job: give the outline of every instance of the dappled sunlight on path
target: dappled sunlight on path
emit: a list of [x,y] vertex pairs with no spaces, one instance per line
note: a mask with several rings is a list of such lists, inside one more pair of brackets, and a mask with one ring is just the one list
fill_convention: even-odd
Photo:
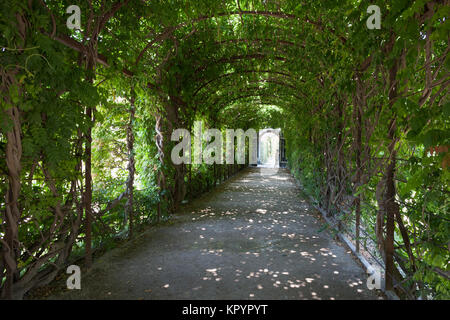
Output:
[[70,292],[56,298],[123,299],[378,299],[377,295],[366,288],[366,275],[353,259],[346,248],[338,245],[326,231],[320,232],[322,225],[301,195],[288,171],[283,169],[248,168],[201,198],[181,208],[170,224],[153,228],[123,247],[111,251],[97,261],[90,272],[82,279],[82,291]]

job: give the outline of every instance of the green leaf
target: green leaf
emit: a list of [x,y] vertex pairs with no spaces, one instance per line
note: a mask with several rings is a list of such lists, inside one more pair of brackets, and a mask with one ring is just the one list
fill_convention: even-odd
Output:
[[9,93],[11,100],[14,104],[18,104],[19,102],[19,93],[17,85],[13,84],[9,87]]

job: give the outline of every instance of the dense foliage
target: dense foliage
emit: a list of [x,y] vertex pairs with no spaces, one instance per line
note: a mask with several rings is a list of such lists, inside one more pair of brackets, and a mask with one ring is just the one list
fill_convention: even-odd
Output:
[[[0,290],[2,298],[21,298],[30,290],[51,281],[64,266],[83,255],[90,266],[93,251],[119,237],[132,236],[134,228],[166,218],[182,201],[201,194],[239,169],[237,165],[172,165],[170,133],[176,128],[192,129],[194,121],[201,120],[208,129],[280,127],[286,139],[290,168],[303,184],[305,190],[336,223],[337,228],[353,237],[358,250],[370,252],[385,270],[385,286],[403,298],[449,298],[450,217],[448,207],[450,105],[449,100],[449,4],[448,0],[330,1],[266,0],[262,1],[100,0],[80,1],[81,30],[68,30],[66,10],[74,1],[12,0],[0,2],[1,131],[0,136],[0,245]],[[382,13],[381,29],[369,30],[366,25],[368,5],[378,4]]]

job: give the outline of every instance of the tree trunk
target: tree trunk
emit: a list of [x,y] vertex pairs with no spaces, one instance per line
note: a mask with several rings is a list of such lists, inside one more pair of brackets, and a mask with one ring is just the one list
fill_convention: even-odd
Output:
[[[389,158],[385,176],[386,176],[385,202],[386,218],[386,236],[384,248],[385,250],[385,266],[386,270],[385,287],[386,290],[394,290],[394,269],[396,268],[394,264],[394,244],[395,222],[395,217],[399,211],[399,207],[395,200],[396,191],[394,177],[395,177],[396,163],[396,144],[397,140],[395,135],[396,129],[396,116],[395,113],[388,127],[389,147],[388,145]],[[389,98],[391,108],[397,95],[397,83],[396,78],[398,70],[397,61],[390,70],[389,75],[389,79],[390,89],[388,94]]]
[[5,111],[7,117],[12,123],[12,128],[6,134],[7,141],[5,154],[8,178],[8,185],[5,200],[6,204],[5,213],[5,231],[4,240],[1,241],[2,245],[2,254],[6,269],[6,280],[1,297],[7,299],[12,299],[14,294],[13,290],[14,282],[18,280],[17,265],[17,260],[19,256],[18,245],[19,241],[18,228],[18,224],[21,213],[19,207],[19,199],[21,188],[21,182],[20,178],[21,170],[22,144],[21,131],[20,112],[18,106],[14,106]]
[[128,165],[127,192],[128,198],[125,207],[126,216],[128,216],[129,232],[129,236],[131,239],[133,232],[133,213],[134,209],[133,205],[134,199],[134,190],[135,168],[134,143],[135,140],[133,127],[135,116],[135,98],[133,88],[132,90],[130,102],[130,115],[129,122],[127,126],[127,141],[128,161]]
[[[85,150],[85,187],[84,198],[85,220],[85,265],[89,268],[92,264],[92,146],[92,129],[90,126],[86,135]],[[92,121],[92,108],[88,107],[86,111],[86,115],[89,121]]]
[[385,286],[386,290],[393,290],[394,288],[394,243],[394,231],[395,227],[394,222],[395,216],[398,211],[398,206],[395,200],[395,194],[396,194],[394,182],[395,164],[395,152],[391,153],[394,157],[391,162],[388,166],[386,174],[386,230],[385,253],[386,275],[386,281]]
[[[155,125],[155,129],[156,133],[155,142],[158,150],[158,154],[160,163],[160,167],[158,170],[157,178],[158,188],[158,195],[159,201],[158,199],[157,217],[157,221],[159,224],[161,217],[161,213],[162,209],[161,206],[161,202],[163,198],[162,192],[164,191],[166,187],[165,182],[165,178],[163,170],[164,164],[164,138],[162,132],[162,127],[161,123],[162,117],[158,113],[155,117],[156,120]],[[167,198],[165,195],[164,197],[166,200]]]
[[[362,112],[361,108],[365,105],[364,92],[361,81],[360,75],[358,75],[357,83],[356,102],[354,105],[355,110],[356,136],[355,157],[356,155],[356,173],[355,190],[360,191],[356,189],[362,185],[361,179],[362,173],[361,163],[362,143]],[[361,193],[359,191],[355,200],[355,224],[356,252],[360,252],[360,229],[361,207]]]

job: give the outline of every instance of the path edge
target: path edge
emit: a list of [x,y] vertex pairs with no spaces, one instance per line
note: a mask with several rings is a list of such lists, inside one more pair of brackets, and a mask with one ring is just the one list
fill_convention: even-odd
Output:
[[[354,255],[366,269],[365,271],[367,274],[367,270],[372,270],[373,266],[369,263],[365,257],[358,252],[356,252],[356,248],[351,242],[345,235],[338,231],[337,230],[336,234],[341,241],[346,244],[347,247],[351,250]],[[315,204],[317,201],[311,196],[304,193],[309,199],[309,204],[314,207],[318,211],[319,211],[324,219],[329,225],[333,225],[333,223],[327,216],[327,212],[323,209],[316,205]],[[380,290],[384,293],[389,300],[401,300],[396,293],[390,290],[386,290],[384,285],[384,281],[382,281],[382,285]],[[291,175],[294,180],[296,185],[302,190],[304,190],[303,186],[300,180],[298,179],[290,172]]]

